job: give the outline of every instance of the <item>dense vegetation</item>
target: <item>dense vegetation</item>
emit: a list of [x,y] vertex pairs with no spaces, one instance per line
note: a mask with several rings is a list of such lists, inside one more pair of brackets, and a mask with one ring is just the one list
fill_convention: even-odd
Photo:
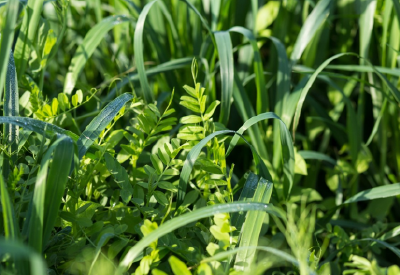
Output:
[[0,98],[2,113],[0,176],[0,274],[297,274],[399,274],[400,207],[400,101],[399,82],[400,4],[398,0],[154,0],[56,0],[0,1]]

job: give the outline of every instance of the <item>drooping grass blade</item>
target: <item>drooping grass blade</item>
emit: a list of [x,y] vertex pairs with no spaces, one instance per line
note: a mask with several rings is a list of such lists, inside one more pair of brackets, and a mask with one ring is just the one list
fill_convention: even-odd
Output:
[[[267,112],[251,118],[245,122],[243,126],[236,132],[241,134],[245,131],[250,127],[260,121],[273,118],[279,120],[280,124],[280,134],[282,153],[284,165],[285,184],[284,185],[284,194],[287,199],[290,194],[290,192],[293,185],[294,169],[294,151],[291,137],[289,131],[284,123],[278,116],[271,112]],[[238,142],[239,136],[235,135],[232,139],[230,143],[229,147],[227,151],[227,155],[231,152]]]
[[69,95],[71,94],[74,87],[81,71],[86,63],[102,40],[106,33],[119,24],[128,22],[132,22],[132,18],[125,15],[114,15],[116,16],[111,16],[104,19],[92,28],[86,35],[82,43],[78,48],[71,61],[65,80],[64,85],[63,92]]
[[88,149],[94,142],[98,138],[100,134],[106,127],[114,118],[126,103],[134,97],[130,94],[126,93],[115,99],[106,106],[89,124],[84,131],[80,136],[77,142],[78,147],[79,159],[83,157]]
[[358,193],[354,196],[346,200],[343,204],[353,203],[355,202],[371,200],[396,196],[400,194],[400,183],[393,183],[395,184],[391,184],[372,188],[372,189],[365,190]]

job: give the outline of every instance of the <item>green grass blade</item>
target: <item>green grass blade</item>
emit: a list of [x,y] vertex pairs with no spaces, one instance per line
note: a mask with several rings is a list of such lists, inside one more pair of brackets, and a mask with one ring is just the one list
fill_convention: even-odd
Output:
[[[61,197],[57,198],[49,197],[46,201],[46,190],[50,191],[49,195],[63,195],[65,189],[61,186],[65,186],[70,169],[65,169],[70,167],[72,159],[73,151],[71,147],[72,142],[68,137],[64,136],[56,140],[48,149],[42,159],[40,169],[37,175],[32,201],[32,209],[29,222],[28,239],[29,245],[39,253],[42,253],[44,237],[49,238],[58,214],[59,205],[48,205],[45,203],[54,203],[61,202]],[[50,171],[49,173],[48,169],[52,161]],[[53,151],[54,152],[53,159],[52,157]],[[53,179],[53,183],[49,181]],[[62,188],[62,190],[57,189]],[[52,208],[51,210],[47,208]]]
[[[155,67],[149,69],[145,72],[147,76],[148,77],[152,76],[157,75],[164,72],[173,71],[184,68],[188,67],[192,62],[193,58],[189,57],[191,58],[182,58],[174,60],[169,61],[161,64]],[[123,78],[121,81],[117,83],[116,87],[114,87],[106,97],[105,102],[107,102],[112,99],[113,99],[118,90],[122,88],[128,84],[132,82],[140,81],[140,77],[137,73],[133,73]]]
[[41,17],[41,13],[43,8],[43,0],[29,0],[25,9],[25,13],[22,24],[17,41],[15,47],[14,54],[16,66],[17,74],[21,78],[24,74],[30,57],[31,49],[36,46],[34,45],[36,37],[38,25]]
[[278,215],[273,206],[261,203],[237,202],[232,203],[222,204],[217,205],[207,206],[174,218],[166,222],[160,226],[138,242],[128,252],[119,264],[116,274],[122,274],[130,266],[132,262],[142,251],[145,248],[153,242],[164,235],[192,222],[221,213],[228,213],[253,210],[262,211],[275,215]]
[[[268,112],[251,118],[245,122],[243,126],[236,132],[241,134],[245,131],[250,127],[260,121],[273,118],[274,119],[278,119],[280,123],[280,135],[282,152],[284,167],[285,182],[284,187],[284,192],[286,199],[290,195],[291,189],[293,185],[294,169],[294,152],[293,145],[290,133],[283,121],[276,115],[272,112]],[[228,148],[227,155],[231,152],[238,142],[239,136],[235,135],[232,139]]]
[[311,151],[300,151],[298,152],[301,157],[306,160],[309,159],[314,159],[328,162],[329,163],[334,166],[338,165],[337,164],[337,162],[333,159],[325,154],[319,152]]
[[74,145],[71,138],[64,136],[60,140],[54,151],[50,168],[48,174],[46,185],[44,207],[45,207],[44,211],[43,238],[43,248],[49,240],[54,227],[54,225],[58,216],[60,207],[65,190],[66,185],[71,168],[74,152]]
[[[15,67],[14,58],[11,51],[9,59],[6,79],[5,92],[5,99],[3,113],[4,111],[4,117],[15,116],[19,116],[19,100],[18,85]],[[9,152],[11,156],[12,163],[15,164],[17,158],[19,129],[17,125],[9,124],[5,124],[4,127],[3,137],[6,143],[10,145]]]
[[384,241],[377,239],[370,238],[367,238],[363,239],[360,240],[364,241],[369,241],[378,243],[383,246],[391,250],[396,256],[400,258],[400,249],[399,249],[393,245],[390,244]]
[[[249,211],[244,224],[242,230],[239,247],[256,246],[258,243],[262,226],[263,225],[266,214],[265,212],[253,211]],[[265,179],[261,178],[258,183],[258,186],[253,198],[252,202],[269,203],[272,194],[273,184]],[[235,269],[238,270],[249,270],[249,269],[253,262],[255,257],[255,251],[248,249],[237,252],[235,263]]]
[[[247,38],[251,44],[253,50],[254,58],[254,70],[256,78],[257,98],[257,113],[267,112],[269,104],[268,99],[267,92],[265,88],[265,81],[264,77],[263,66],[259,49],[257,44],[257,40],[251,31],[239,26],[229,29],[230,32],[235,32],[241,34]],[[281,59],[281,55],[279,58]],[[281,61],[284,62],[284,60]],[[285,55],[286,57],[286,52]]]
[[296,64],[300,58],[303,52],[308,44],[329,14],[330,10],[331,0],[320,0],[317,4],[311,13],[308,17],[301,29],[300,33],[297,38],[295,45],[290,58],[292,60],[292,64]]
[[64,84],[63,92],[70,95],[86,62],[91,56],[102,40],[105,35],[114,27],[122,23],[131,22],[133,19],[125,15],[114,15],[116,16],[111,16],[104,19],[93,27],[86,35],[82,43],[78,48],[73,57],[66,76]]
[[18,226],[16,220],[13,204],[11,202],[7,188],[7,187],[2,176],[0,172],[0,184],[2,213],[3,217],[4,228],[5,238],[10,239],[16,239],[19,233]]
[[143,38],[144,24],[147,16],[152,6],[159,0],[154,0],[148,3],[143,9],[139,16],[136,26],[134,36],[134,44],[135,62],[139,76],[140,84],[142,89],[143,97],[146,103],[150,103],[154,101],[154,96],[151,90],[146,76],[144,64],[143,47]]
[[[247,94],[237,74],[235,72],[235,84],[233,92],[234,103],[244,123],[245,122],[252,117],[254,117],[256,114],[251,104]],[[263,137],[262,131],[257,124],[249,129],[249,134],[255,148],[261,157],[264,161],[268,160],[268,154],[267,149],[264,142]]]
[[30,261],[30,275],[42,275],[47,274],[47,268],[45,263],[43,259],[40,254],[35,251],[31,248],[17,241],[13,241],[0,239],[0,254],[2,255],[9,254],[13,257],[17,259],[21,259],[28,258]]
[[106,127],[114,118],[126,103],[134,97],[130,94],[126,93],[115,99],[106,106],[89,124],[84,131],[80,136],[77,142],[78,148],[79,160],[83,157],[88,149],[94,142],[98,138],[100,134]]
[[221,4],[221,0],[214,0],[210,2],[211,12],[211,29],[214,31],[218,30],[217,29],[218,22],[220,11]]
[[309,90],[315,81],[320,72],[332,61],[343,56],[348,55],[356,55],[352,53],[341,53],[333,56],[323,62],[315,71],[311,76],[302,90],[299,98],[294,116],[293,127],[293,136],[295,136],[295,132],[299,122],[302,107]]
[[386,185],[372,188],[372,189],[365,190],[358,193],[354,196],[346,200],[343,204],[353,203],[355,202],[372,200],[382,198],[386,198],[396,196],[400,194],[400,183],[393,183],[395,184]]
[[232,45],[230,36],[229,31],[221,31],[214,34],[218,52],[220,63],[221,85],[221,109],[219,121],[224,124],[227,125],[230,115],[230,110],[232,98],[233,85],[234,81],[234,69],[233,58]]
[[2,102],[3,89],[9,64],[9,57],[11,52],[11,48],[14,37],[15,26],[18,13],[19,0],[9,0],[8,3],[4,25],[4,29],[1,30],[0,56],[1,63],[0,66],[0,102]]

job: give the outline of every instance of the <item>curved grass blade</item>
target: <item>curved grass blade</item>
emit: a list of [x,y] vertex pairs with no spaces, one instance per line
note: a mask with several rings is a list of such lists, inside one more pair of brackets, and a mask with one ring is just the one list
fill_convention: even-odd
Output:
[[362,73],[373,72],[376,70],[381,73],[384,74],[400,77],[400,69],[396,68],[391,68],[376,66],[372,67],[367,65],[329,65],[325,68],[335,70],[339,70],[353,72],[358,72]]
[[[72,140],[66,136],[62,136],[53,143],[46,152],[41,161],[41,166],[36,179],[32,201],[32,211],[30,212],[29,227],[28,236],[29,234],[29,245],[39,253],[42,253],[43,245],[43,241],[49,238],[53,229],[54,223],[57,217],[61,198],[64,192],[64,188],[69,174],[73,155]],[[52,163],[49,172],[48,170],[50,163]],[[48,195],[46,195],[46,191],[50,191]],[[55,203],[53,204],[45,204],[47,203]]]
[[15,61],[16,65],[17,75],[21,77],[24,75],[28,61],[30,57],[31,50],[34,46],[34,42],[36,37],[39,21],[41,17],[41,13],[43,8],[43,0],[29,0],[25,9],[25,13],[18,37],[15,47],[14,53]]
[[293,65],[297,63],[306,47],[317,31],[325,20],[329,14],[330,10],[331,0],[320,0],[317,4],[303,25],[295,43],[290,59],[291,59]]
[[41,255],[28,246],[27,246],[22,243],[15,241],[0,239],[0,253],[3,257],[4,254],[9,254],[13,257],[17,259],[21,259],[28,258],[30,261],[30,275],[40,275],[47,274],[47,270],[46,265]]
[[4,27],[1,31],[0,57],[1,62],[0,67],[0,102],[2,102],[3,88],[4,83],[6,78],[6,75],[8,71],[9,61],[8,62],[11,52],[11,48],[14,36],[15,26],[18,13],[19,0],[9,0],[8,3],[4,25]]
[[396,256],[400,258],[400,249],[399,249],[393,245],[390,244],[384,241],[378,239],[368,238],[363,238],[365,239],[361,239],[361,241],[369,241],[378,243],[383,246],[391,250]]
[[356,54],[350,53],[341,53],[333,56],[323,62],[315,71],[308,80],[306,85],[305,86],[302,90],[299,98],[294,116],[293,127],[293,139],[295,139],[295,132],[298,125],[301,113],[301,110],[306,97],[310,89],[318,75],[330,62],[336,59],[346,55],[353,55],[357,56]]
[[[265,82],[262,62],[260,52],[258,47],[256,38],[251,31],[242,27],[238,26],[229,29],[229,32],[234,32],[239,33],[246,37],[250,42],[253,49],[254,59],[254,70],[256,79],[257,99],[257,109],[256,107],[257,113],[267,112],[268,108],[268,104],[269,105],[267,93],[265,87]],[[285,55],[286,57],[286,52]]]
[[106,127],[114,118],[126,103],[134,97],[130,94],[126,93],[115,99],[106,106],[89,124],[86,128],[84,132],[82,133],[77,141],[78,149],[78,154],[80,160],[83,157],[88,149],[94,142],[98,138],[100,134]]
[[19,229],[18,231],[18,226],[16,220],[14,208],[12,203],[11,202],[7,188],[2,175],[0,172],[0,191],[2,211],[3,220],[5,237],[7,239],[16,239],[18,235]]
[[[173,71],[183,68],[184,68],[191,64],[193,60],[193,58],[189,57],[191,58],[182,58],[174,60],[169,61],[161,64],[155,67],[149,69],[145,72],[147,76],[148,77],[159,74],[164,72]],[[116,87],[114,87],[106,97],[105,102],[107,102],[112,99],[113,99],[118,90],[125,86],[126,85],[131,82],[139,81],[140,79],[139,75],[137,73],[133,73],[123,78],[122,81],[117,83]]]
[[[280,134],[281,144],[284,166],[284,173],[285,177],[284,192],[286,199],[289,195],[293,184],[294,170],[294,151],[291,137],[289,131],[283,121],[275,114],[271,112],[267,112],[251,118],[245,122],[243,126],[236,132],[241,134],[245,131],[250,127],[260,121],[267,119],[278,119],[280,123]],[[232,139],[228,148],[227,155],[231,152],[238,142],[239,136],[235,135]]]
[[[19,97],[18,88],[14,58],[11,51],[9,59],[6,79],[5,94],[5,99],[3,113],[4,111],[4,117],[19,116]],[[9,124],[4,124],[4,140],[7,142],[5,143],[10,145],[9,152],[11,156],[12,163],[15,164],[17,159],[18,143],[19,129],[17,125]],[[6,161],[6,166],[9,163]],[[3,168],[6,169],[6,167]]]
[[132,262],[142,251],[145,248],[160,237],[189,223],[221,213],[228,213],[253,210],[262,211],[275,215],[278,215],[273,206],[261,203],[237,202],[232,203],[222,204],[217,205],[207,206],[174,218],[166,222],[153,231],[133,246],[119,264],[116,274],[121,274],[130,266]]
[[146,4],[139,16],[136,26],[134,36],[134,44],[135,62],[139,76],[139,79],[142,90],[143,96],[145,102],[150,103],[154,101],[154,96],[151,90],[146,76],[144,64],[143,51],[143,38],[144,24],[147,16],[152,6],[159,0],[154,0]]
[[86,35],[82,43],[78,48],[71,61],[65,80],[64,85],[63,92],[69,95],[71,94],[74,87],[81,71],[87,61],[91,56],[107,32],[109,32],[113,27],[122,23],[129,22],[133,20],[125,15],[114,15],[116,16],[111,16],[104,19],[92,28]]
[[353,203],[355,202],[371,200],[396,196],[400,194],[400,183],[393,183],[395,184],[386,185],[372,188],[372,189],[365,190],[358,193],[354,196],[346,200],[343,204]]
[[299,155],[304,159],[314,159],[328,162],[329,163],[334,166],[338,165],[337,164],[337,162],[333,159],[325,154],[319,152],[311,151],[298,151]]
[[234,79],[234,71],[233,56],[232,45],[230,36],[229,31],[220,31],[214,33],[218,53],[220,61],[220,70],[222,87],[221,90],[221,109],[219,121],[227,126],[230,114],[230,110],[232,99],[232,95]]

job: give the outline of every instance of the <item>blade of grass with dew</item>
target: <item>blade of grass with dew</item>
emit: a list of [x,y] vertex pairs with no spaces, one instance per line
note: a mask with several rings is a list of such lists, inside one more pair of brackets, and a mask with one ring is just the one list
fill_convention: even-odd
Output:
[[[73,151],[71,147],[72,142],[67,136],[61,136],[47,150],[42,159],[40,169],[36,178],[34,189],[33,197],[31,202],[32,206],[30,214],[28,235],[29,237],[28,241],[29,245],[39,253],[42,253],[44,237],[44,233],[46,233],[46,238],[49,238],[53,229],[55,220],[58,214],[59,205],[47,205],[44,203],[53,203],[57,202],[58,198],[50,198],[46,201],[46,189],[50,191],[52,195],[55,195],[51,187],[58,184],[65,185],[70,169],[64,169],[71,165]],[[58,190],[57,194],[62,196],[64,190]],[[51,178],[47,176],[48,173],[52,174]],[[50,173],[48,170],[51,162]],[[45,213],[52,216],[47,217]],[[53,208],[50,212],[48,208]],[[50,180],[54,180],[54,182],[50,182]],[[53,222],[53,224],[49,224],[49,222]]]
[[[45,263],[40,253],[38,253],[31,248],[18,241],[6,240],[0,238],[0,253],[3,257],[3,255],[8,254],[15,258],[19,259],[23,259],[28,258],[30,262],[30,275],[40,275],[47,274],[47,268]],[[21,274],[24,275],[26,274]]]
[[17,40],[15,47],[14,54],[16,66],[17,74],[21,79],[25,72],[28,61],[30,57],[31,49],[35,46],[34,43],[36,37],[38,25],[41,17],[41,13],[43,8],[43,0],[29,0],[25,8],[25,12],[22,23]]
[[71,95],[73,89],[84,66],[87,61],[91,56],[104,37],[113,27],[126,22],[132,22],[132,18],[125,15],[114,15],[116,16],[111,16],[104,19],[93,27],[86,35],[82,43],[78,48],[73,57],[70,65],[68,69],[68,72],[65,78],[63,92],[69,95]]
[[0,102],[2,102],[3,89],[6,77],[8,71],[9,61],[9,57],[11,53],[11,49],[14,36],[16,21],[18,13],[19,1],[17,0],[10,0],[7,5],[6,16],[3,29],[1,31],[0,55],[0,60],[2,61],[0,67]]
[[154,101],[154,96],[150,88],[145,71],[144,63],[143,48],[143,38],[144,24],[147,16],[152,6],[159,0],[154,0],[145,5],[145,6],[140,14],[135,28],[134,37],[134,44],[135,62],[137,70],[139,75],[139,79],[142,90],[143,97],[146,103],[150,103]]
[[[165,72],[169,71],[173,71],[184,68],[188,67],[192,62],[193,58],[189,57],[191,58],[182,58],[166,62],[149,69],[145,72],[147,77],[153,76]],[[131,82],[135,82],[140,80],[140,76],[136,73],[133,73],[123,78],[122,81],[117,83],[116,87],[113,88],[107,95],[104,101],[104,102],[108,102],[109,100],[113,99],[118,90],[123,88],[123,87]]]
[[119,275],[126,271],[132,263],[135,258],[148,246],[153,242],[164,235],[192,222],[200,220],[200,219],[210,217],[216,214],[223,213],[228,213],[253,210],[264,211],[273,215],[280,215],[272,205],[263,204],[261,203],[239,202],[230,203],[208,206],[201,208],[174,218],[166,222],[160,226],[138,242],[132,247],[121,261],[116,272]]
[[[246,180],[239,198],[238,201],[241,202],[251,201],[253,198],[258,185],[259,179],[259,177],[255,174],[251,172],[250,172]],[[233,213],[231,217],[231,225],[235,227],[236,229],[237,230],[232,233],[236,234],[235,233],[239,234],[241,231],[241,227],[242,227],[245,220],[245,215],[243,214],[237,213]]]
[[89,124],[84,131],[80,136],[77,142],[78,148],[79,159],[82,159],[88,149],[94,142],[98,138],[100,134],[106,127],[114,118],[127,102],[131,100],[133,97],[131,94],[125,93],[115,99],[106,106]]
[[234,32],[239,33],[246,37],[249,41],[253,49],[254,61],[254,70],[256,78],[257,100],[257,113],[261,113],[267,111],[269,106],[267,92],[265,88],[265,81],[264,77],[263,66],[259,49],[257,44],[257,40],[251,31],[242,27],[238,26],[229,29],[229,32]]
[[[245,222],[241,231],[239,247],[256,246],[258,243],[262,226],[263,225],[266,214],[265,212],[261,212],[249,211],[246,218]],[[251,202],[269,203],[272,194],[273,184],[262,178],[258,181],[258,185],[253,198]],[[235,264],[234,266],[236,270],[248,270],[252,264],[255,258],[255,250],[244,250],[238,252],[236,256]]]
[[346,200],[343,204],[353,203],[355,202],[371,200],[382,198],[386,198],[395,196],[400,195],[400,183],[393,183],[395,184],[386,185],[372,188],[372,189],[365,190],[358,193],[354,196]]
[[[245,131],[250,127],[260,121],[268,119],[278,119],[280,123],[280,135],[282,152],[283,160],[284,173],[285,177],[284,190],[284,194],[287,199],[290,194],[293,185],[294,169],[294,152],[293,145],[290,133],[283,121],[275,114],[271,112],[267,112],[251,118],[245,122],[241,128],[236,132],[241,134]],[[240,136],[235,135],[230,142],[229,147],[227,151],[227,156],[236,145]]]
[[218,54],[220,62],[221,86],[221,105],[219,121],[225,125],[227,125],[230,115],[230,110],[232,98],[232,93],[234,81],[234,65],[233,58],[232,45],[230,36],[229,31],[217,31],[214,35],[217,47]]
[[[256,115],[245,90],[237,74],[235,72],[235,84],[233,92],[234,102],[237,110],[243,121],[243,123],[252,117]],[[249,129],[249,133],[251,140],[253,143],[255,148],[259,153],[261,157],[264,161],[268,160],[268,153],[263,138],[262,130],[260,128],[258,123]]]
[[323,62],[315,71],[311,76],[302,90],[299,99],[294,116],[293,125],[293,137],[295,137],[295,132],[298,125],[302,107],[308,92],[315,81],[315,80],[320,72],[332,61],[343,56],[348,55],[355,55],[357,54],[349,53],[341,53],[333,56]]
[[2,212],[4,227],[4,235],[6,239],[15,239],[17,238],[19,233],[18,226],[16,220],[14,208],[12,203],[11,202],[7,188],[2,175],[0,172],[0,189]]
[[333,1],[329,0],[320,0],[317,4],[303,25],[295,43],[290,59],[291,59],[293,65],[297,63],[306,47],[315,34],[319,28],[323,23],[329,14],[330,10],[330,6]]
[[[13,117],[19,116],[19,100],[18,85],[15,66],[14,59],[12,52],[11,53],[9,59],[6,78],[5,93],[5,99],[3,112],[3,116],[6,117],[15,116]],[[18,145],[19,129],[17,125],[9,124],[4,124],[3,138],[7,142],[5,143],[10,145],[9,152],[11,156],[11,160],[13,164],[16,164],[17,157]],[[8,165],[8,162],[4,163]],[[6,169],[6,167],[3,168]]]
[[52,232],[57,218],[69,175],[73,164],[74,146],[72,139],[66,136],[63,136],[54,151],[46,182],[45,193],[44,208],[43,239],[43,246],[44,248],[50,238]]

